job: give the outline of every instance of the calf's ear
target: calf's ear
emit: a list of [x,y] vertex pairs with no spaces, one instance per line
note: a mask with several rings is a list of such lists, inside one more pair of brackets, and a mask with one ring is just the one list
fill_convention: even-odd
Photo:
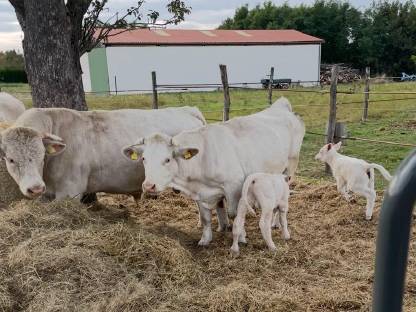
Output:
[[138,161],[142,159],[143,149],[140,145],[135,144],[135,145],[128,146],[123,148],[122,151],[123,155],[130,160],[134,161]]
[[196,155],[198,154],[199,150],[196,148],[180,148],[175,150],[174,149],[173,156],[175,158],[180,157],[186,160],[190,159]]
[[47,156],[56,156],[60,154],[66,149],[66,145],[63,141],[63,139],[58,136],[51,134],[44,134],[42,138],[42,141],[45,147],[45,152]]
[[342,143],[342,141],[339,142],[332,147],[336,148],[334,149],[338,151],[341,147]]

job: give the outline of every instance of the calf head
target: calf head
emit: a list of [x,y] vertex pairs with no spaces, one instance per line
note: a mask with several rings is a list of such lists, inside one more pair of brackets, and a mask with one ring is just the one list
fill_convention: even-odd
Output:
[[314,160],[318,160],[323,162],[327,162],[329,158],[335,154],[341,147],[342,142],[341,141],[336,144],[331,143],[324,145],[316,155]]
[[50,134],[42,134],[34,129],[22,127],[10,128],[2,132],[0,138],[0,154],[4,159],[9,173],[19,186],[20,190],[26,197],[33,198],[37,197],[44,193],[46,188],[42,177],[43,173],[45,156],[56,156],[63,152],[66,146],[60,137]]
[[182,160],[188,160],[192,158],[198,153],[198,148],[180,147],[173,144],[171,137],[163,134],[155,134],[144,139],[139,139],[137,143],[131,146],[125,147],[122,152],[128,159],[135,161],[142,161],[145,169],[145,180],[142,186],[143,191],[149,193],[156,194],[163,191],[170,186],[179,170],[179,162]]

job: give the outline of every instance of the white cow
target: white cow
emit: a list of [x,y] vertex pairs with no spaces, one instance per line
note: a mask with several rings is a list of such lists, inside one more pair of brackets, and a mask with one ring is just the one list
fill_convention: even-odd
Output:
[[291,238],[287,226],[287,219],[289,192],[288,178],[281,174],[256,173],[248,176],[243,185],[242,193],[237,210],[237,215],[233,224],[233,243],[230,251],[237,256],[239,252],[238,242],[246,243],[246,232],[244,228],[245,217],[248,210],[254,214],[253,206],[261,209],[261,215],[259,225],[263,237],[271,251],[275,251],[276,247],[272,239],[271,228],[282,228],[283,238],[287,240]]
[[139,140],[136,145],[124,149],[124,154],[128,157],[133,154],[138,155],[139,160],[143,160],[146,178],[143,184],[144,191],[152,193],[158,193],[169,187],[179,190],[193,199],[197,202],[203,227],[203,233],[198,245],[208,245],[212,239],[211,220],[211,209],[216,208],[222,229],[226,228],[228,224],[226,211],[219,205],[225,197],[227,203],[230,216],[235,216],[244,180],[250,174],[257,172],[265,172],[278,174],[287,170],[288,175],[293,176],[297,167],[302,140],[305,132],[303,122],[292,112],[290,102],[285,98],[281,98],[270,107],[253,115],[235,118],[223,123],[213,124],[190,131],[185,131],[173,137],[161,134],[156,134]]
[[24,105],[21,101],[9,94],[5,92],[0,92],[0,122],[12,122],[18,118],[25,110],[25,106]]
[[392,178],[388,171],[380,165],[373,163],[368,163],[363,160],[343,155],[338,153],[342,143],[340,142],[336,144],[331,143],[322,147],[318,154],[314,158],[326,163],[331,167],[333,176],[336,180],[338,192],[341,192],[344,197],[349,202],[351,199],[349,192],[353,192],[365,197],[367,201],[366,208],[366,219],[371,220],[376,197],[376,193],[374,189],[374,169],[377,169],[387,181],[390,181]]
[[105,192],[112,193],[133,194],[140,196],[142,183],[144,179],[144,168],[119,156],[120,151],[123,146],[134,143],[138,133],[145,136],[158,131],[171,135],[175,135],[182,131],[199,127],[205,124],[203,116],[197,108],[188,107],[154,110],[140,110],[132,109],[109,111],[94,111],[82,112],[61,108],[39,109],[29,109],[16,120],[12,127],[1,133],[0,146],[0,153],[5,158],[8,171],[18,184],[21,191],[24,195],[30,198],[38,197],[46,191],[46,195],[53,198],[76,197],[85,193]]

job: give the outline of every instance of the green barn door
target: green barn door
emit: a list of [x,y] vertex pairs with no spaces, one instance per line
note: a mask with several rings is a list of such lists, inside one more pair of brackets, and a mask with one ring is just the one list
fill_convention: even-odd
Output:
[[108,68],[107,63],[106,48],[94,48],[88,55],[89,67],[90,71],[91,87],[91,92],[110,92],[109,87]]

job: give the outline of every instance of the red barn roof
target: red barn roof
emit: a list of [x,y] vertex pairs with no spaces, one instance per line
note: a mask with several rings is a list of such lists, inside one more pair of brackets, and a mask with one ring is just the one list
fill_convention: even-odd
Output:
[[194,30],[172,29],[136,29],[112,36],[108,38],[104,45],[276,45],[299,44],[319,44],[324,42],[324,40],[303,33],[295,30]]

